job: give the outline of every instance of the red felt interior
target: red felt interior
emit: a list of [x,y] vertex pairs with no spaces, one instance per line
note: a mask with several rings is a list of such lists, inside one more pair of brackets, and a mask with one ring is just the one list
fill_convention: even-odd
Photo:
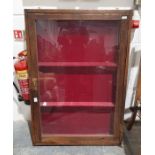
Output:
[[113,102],[113,92],[112,88],[113,86],[112,75],[110,74],[96,74],[98,75],[90,74],[82,74],[84,75],[78,74],[62,74],[46,75],[46,74],[42,77],[46,76],[46,78],[41,78],[40,81],[40,101],[43,102],[70,102]]
[[42,67],[56,66],[60,66],[58,67],[63,66],[75,66],[73,67],[81,66],[85,66],[83,67],[88,66],[97,66],[112,67],[117,67],[116,63],[110,62],[79,62],[81,63],[77,62],[39,62],[38,65]]
[[72,108],[68,110],[64,109],[64,111],[62,108],[60,112],[58,109],[58,107],[53,107],[53,109],[51,109],[51,112],[46,112],[42,113],[41,117],[42,121],[42,133],[45,134],[68,134],[72,135],[77,134],[85,135],[90,134],[112,134],[113,126],[113,115],[112,110],[101,109],[97,109],[93,110],[94,109],[90,107],[88,108],[84,108],[78,109],[78,107],[72,107]]
[[117,56],[116,52],[118,47],[118,23],[115,21],[106,21],[108,22],[100,21],[51,21],[39,20],[36,25],[37,31],[38,58],[39,62],[95,62],[116,62]]
[[41,121],[42,133],[47,134],[109,134],[113,132],[113,117],[115,101],[116,76],[117,68],[117,56],[118,42],[119,24],[115,21],[64,21],[42,20],[38,20],[36,23],[37,38],[39,81],[39,98],[41,109],[46,108],[41,113]]
[[53,106],[57,107],[61,107],[65,106],[70,107],[78,107],[76,106],[81,107],[105,107],[106,109],[109,108],[113,108],[114,106],[115,105],[111,102],[41,102],[41,104],[40,102],[41,106],[46,107],[53,107]]

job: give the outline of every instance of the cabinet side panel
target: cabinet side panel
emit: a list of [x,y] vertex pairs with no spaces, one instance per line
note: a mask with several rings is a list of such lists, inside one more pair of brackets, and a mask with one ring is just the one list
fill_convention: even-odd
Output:
[[119,57],[120,55],[119,62],[119,67],[117,79],[117,83],[118,85],[116,93],[116,104],[115,121],[115,137],[116,135],[117,139],[118,137],[121,144],[123,133],[123,123],[124,109],[125,103],[126,87],[127,77],[128,61],[129,49],[130,31],[132,12],[130,16],[128,16],[128,20],[122,20],[121,23],[120,36],[120,40]]

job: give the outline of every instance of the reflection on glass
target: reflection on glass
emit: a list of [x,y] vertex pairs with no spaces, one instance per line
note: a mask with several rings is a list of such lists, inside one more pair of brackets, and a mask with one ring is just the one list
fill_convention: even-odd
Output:
[[39,96],[41,111],[41,121],[42,133],[43,135],[48,134],[62,135],[66,134],[73,135],[90,135],[113,134],[113,119],[115,104],[116,77],[117,71],[117,60],[118,38],[119,24],[115,21],[57,21],[39,20],[36,22],[38,55],[39,85]]
[[114,27],[113,22],[93,21],[46,21],[42,20],[44,21],[38,21],[37,24],[37,30],[38,52],[38,58],[39,62],[75,62],[116,62],[116,52],[118,44],[118,26],[116,22]]

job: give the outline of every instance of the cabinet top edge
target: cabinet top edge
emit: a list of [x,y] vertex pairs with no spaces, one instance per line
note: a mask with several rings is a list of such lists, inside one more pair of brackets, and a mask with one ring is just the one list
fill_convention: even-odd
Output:
[[133,9],[125,10],[96,10],[98,9],[90,10],[83,10],[67,9],[24,9],[25,14],[30,13],[30,14],[33,13],[33,14],[37,13],[41,14],[39,13],[43,14],[41,13],[46,14],[51,14],[49,13],[54,14],[55,12],[55,14],[59,13],[68,14],[77,14],[75,13],[82,14],[99,14],[103,13],[101,14],[108,13],[120,14],[124,15],[122,14],[128,15],[132,15],[133,13]]

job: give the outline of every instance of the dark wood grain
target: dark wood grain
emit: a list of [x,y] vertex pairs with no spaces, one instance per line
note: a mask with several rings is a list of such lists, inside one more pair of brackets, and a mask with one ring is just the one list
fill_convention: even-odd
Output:
[[[123,131],[123,121],[124,109],[126,89],[127,74],[129,49],[130,33],[130,27],[132,14],[132,10],[72,10],[44,10],[37,9],[33,10],[25,10],[26,32],[26,36],[28,55],[29,79],[30,77],[30,90],[31,110],[31,114],[32,140],[34,145],[118,145],[121,143]],[[118,64],[117,77],[116,81],[117,85],[113,87],[116,88],[116,95],[115,93],[116,99],[114,117],[114,131],[113,135],[107,136],[101,135],[103,136],[82,136],[84,137],[76,136],[69,136],[61,137],[51,136],[45,137],[41,135],[40,116],[40,109],[39,100],[37,104],[33,102],[33,98],[36,97],[38,98],[38,90],[39,86],[37,81],[38,79],[37,52],[35,21],[37,19],[60,20],[118,20],[120,23],[119,41]],[[125,16],[128,18],[123,20],[121,16]],[[34,79],[36,79],[36,86],[34,86]]]
[[120,41],[119,56],[119,60],[118,64],[119,64],[118,70],[117,83],[116,98],[116,105],[115,120],[114,119],[115,126],[114,124],[115,131],[114,135],[119,138],[121,144],[123,133],[123,125],[124,111],[125,101],[126,91],[127,75],[128,65],[129,47],[130,33],[131,19],[131,15],[128,20],[123,20],[121,21],[120,32]]
[[93,137],[89,136],[82,137],[76,136],[69,137],[61,136],[57,137],[59,136],[55,136],[51,137],[43,137],[42,142],[43,142],[42,144],[40,143],[42,145],[51,145],[49,144],[56,145],[117,145],[119,144],[119,140],[115,138],[112,136],[97,136]]
[[[36,97],[38,98],[38,90],[37,91],[34,87],[33,80],[38,78],[37,63],[37,58],[36,53],[37,49],[36,46],[36,42],[35,27],[34,20],[32,20],[31,16],[25,12],[26,28],[26,39],[27,43],[28,57],[28,67],[29,79],[30,95],[31,109],[32,133],[33,136],[32,137],[33,143],[39,142],[41,140],[40,123],[40,108],[38,103],[34,103],[33,98]],[[37,82],[36,80],[36,84],[37,86]],[[37,88],[38,89],[38,85]]]
[[31,18],[36,19],[41,19],[64,20],[98,20],[121,20],[123,15],[128,17],[132,15],[132,11],[130,10],[96,10],[41,10],[43,9],[27,10],[26,8],[25,12],[29,14],[31,14]]

